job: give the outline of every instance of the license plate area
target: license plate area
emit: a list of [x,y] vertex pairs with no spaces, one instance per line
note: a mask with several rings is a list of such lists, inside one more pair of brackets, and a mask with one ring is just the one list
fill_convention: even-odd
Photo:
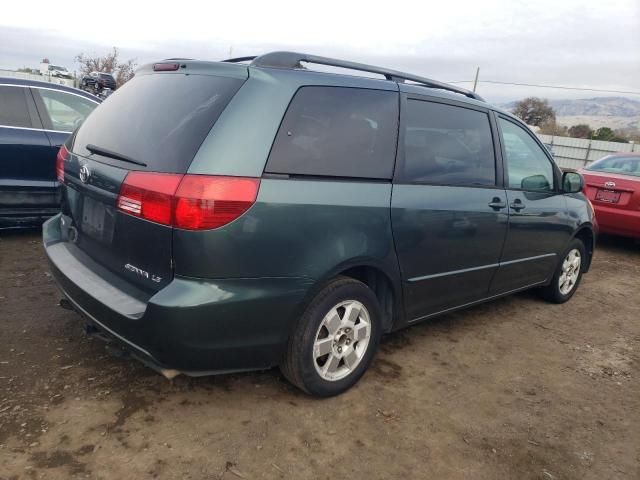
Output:
[[602,202],[609,203],[618,203],[620,199],[620,192],[618,192],[611,190],[602,189],[598,189],[596,193],[595,199]]
[[89,196],[84,196],[82,206],[82,216],[81,229],[84,234],[96,240],[103,242],[110,240],[110,229],[107,224],[107,210],[105,205],[101,202],[97,201]]

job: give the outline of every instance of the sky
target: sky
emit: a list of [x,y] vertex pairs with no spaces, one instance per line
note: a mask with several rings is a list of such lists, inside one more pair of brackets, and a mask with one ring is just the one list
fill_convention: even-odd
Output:
[[476,69],[480,68],[478,92],[492,102],[504,102],[533,95],[554,99],[620,95],[611,93],[497,85],[486,81],[568,86],[639,93],[622,95],[631,98],[640,99],[640,0],[479,0],[378,2],[341,0],[291,1],[161,1],[111,0],[105,3],[31,0],[27,2],[5,2],[0,15],[0,69],[26,67],[36,68],[43,57],[72,70],[79,68],[73,58],[79,53],[104,54],[114,45],[120,49],[122,59],[134,58],[140,64],[171,57],[182,57],[217,60],[233,56],[255,55],[275,50],[294,50],[384,66],[448,82],[468,81],[458,85],[470,88]]

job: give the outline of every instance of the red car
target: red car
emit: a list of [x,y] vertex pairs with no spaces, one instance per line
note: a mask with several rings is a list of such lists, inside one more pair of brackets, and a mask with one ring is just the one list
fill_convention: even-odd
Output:
[[607,233],[640,239],[640,153],[618,153],[607,156],[580,170],[585,182],[584,192],[593,205],[601,233]]

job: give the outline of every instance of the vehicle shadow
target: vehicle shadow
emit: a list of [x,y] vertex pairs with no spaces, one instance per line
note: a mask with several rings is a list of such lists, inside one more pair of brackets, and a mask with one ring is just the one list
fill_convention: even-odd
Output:
[[28,237],[32,237],[29,239],[33,239],[33,236],[41,234],[42,230],[42,225],[35,225],[31,226],[25,227],[20,227],[0,228],[0,238],[11,238]]
[[603,248],[618,253],[631,254],[635,256],[640,256],[640,239],[636,239],[625,237],[603,234],[598,237],[596,244],[596,256],[599,248]]

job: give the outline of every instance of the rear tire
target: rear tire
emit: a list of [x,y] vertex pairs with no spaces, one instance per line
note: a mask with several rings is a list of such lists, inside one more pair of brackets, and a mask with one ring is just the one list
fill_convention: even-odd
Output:
[[550,302],[558,304],[564,303],[570,299],[578,289],[587,260],[586,255],[586,250],[583,243],[578,239],[573,239],[561,257],[559,264],[549,285],[540,289],[541,297]]
[[373,291],[361,282],[347,277],[338,277],[321,290],[310,303],[296,326],[289,340],[286,356],[280,368],[285,377],[292,383],[304,391],[315,396],[326,397],[337,395],[352,387],[361,377],[370,365],[378,346],[381,333],[381,310]]

